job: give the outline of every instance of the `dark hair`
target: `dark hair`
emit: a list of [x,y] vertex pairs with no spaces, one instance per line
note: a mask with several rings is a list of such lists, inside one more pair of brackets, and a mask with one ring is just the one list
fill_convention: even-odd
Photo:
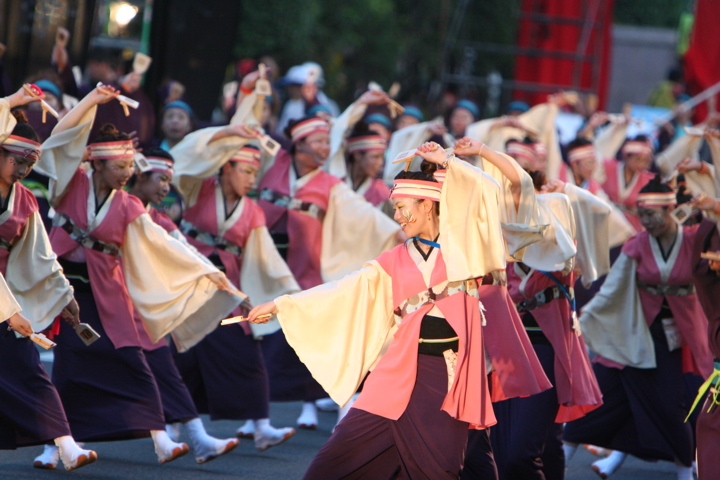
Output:
[[100,129],[98,133],[98,137],[89,142],[90,144],[110,142],[124,140],[129,140],[131,137],[128,135],[117,130],[117,128],[112,124],[108,123],[103,125]]
[[28,122],[27,116],[24,111],[19,109],[16,109],[11,112],[15,118],[17,122],[11,133],[13,135],[28,139],[39,143],[39,138],[36,132],[32,126]]
[[545,173],[539,170],[530,171],[526,169],[525,171],[529,174],[533,182],[535,190],[540,191],[542,186],[543,186],[548,182],[547,177]]
[[505,143],[505,149],[511,143],[516,142],[514,143],[519,143],[527,145],[532,145],[537,142],[528,136],[526,136],[522,139],[512,138],[508,139]]
[[167,159],[174,162],[174,159],[170,153],[164,149],[157,147],[152,147],[143,149],[143,155],[146,157],[158,157]]
[[583,137],[577,137],[567,145],[567,150],[568,152],[573,149],[587,145],[592,144],[593,142]]
[[657,173],[654,178],[643,187],[638,193],[666,193],[674,191],[670,186],[662,182],[661,176]]
[[686,184],[686,179],[684,174],[680,173],[676,179],[677,185],[676,200],[678,205],[690,202],[693,198],[692,194],[688,190]]

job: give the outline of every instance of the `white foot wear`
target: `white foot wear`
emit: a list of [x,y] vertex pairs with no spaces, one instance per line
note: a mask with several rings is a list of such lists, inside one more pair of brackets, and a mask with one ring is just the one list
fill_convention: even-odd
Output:
[[241,438],[253,439],[255,430],[255,421],[251,420],[247,420],[244,425],[236,430],[236,437]]
[[315,401],[315,404],[318,409],[323,412],[334,412],[338,411],[339,407],[337,403],[330,398],[324,398]]
[[315,430],[318,424],[317,409],[314,402],[304,402],[302,412],[300,416],[298,417],[297,422],[298,427],[302,429],[306,429]]
[[609,456],[613,450],[589,444],[584,444],[584,448],[590,453],[595,456],[601,457],[605,457]]
[[180,438],[180,427],[181,423],[179,422],[172,423],[166,424],[166,432],[171,440],[174,442],[179,442]]
[[188,445],[184,443],[177,443],[172,441],[165,430],[152,430],[151,434],[154,444],[159,463],[164,464],[179,458],[188,453],[189,449]]
[[36,468],[43,469],[53,470],[56,468],[59,461],[59,448],[54,445],[48,445],[44,445],[44,450],[42,454],[36,457],[33,462],[33,466]]
[[627,457],[627,454],[617,451],[613,451],[609,456],[593,463],[591,467],[594,472],[603,479],[607,479],[608,478],[619,469]]
[[68,436],[56,438],[55,443],[59,450],[59,456],[62,461],[64,466],[67,471],[71,471],[94,462],[97,460],[97,454],[95,451],[82,449],[77,445],[72,437]]
[[295,429],[289,427],[279,428],[275,428],[268,424],[266,425],[257,427],[255,431],[254,438],[256,449],[260,452],[264,451],[272,447],[282,444],[295,434]]
[[202,464],[214,459],[234,449],[239,444],[239,440],[235,438],[229,439],[218,439],[208,435],[200,418],[196,418],[185,423],[190,440],[190,445],[193,451],[197,463]]

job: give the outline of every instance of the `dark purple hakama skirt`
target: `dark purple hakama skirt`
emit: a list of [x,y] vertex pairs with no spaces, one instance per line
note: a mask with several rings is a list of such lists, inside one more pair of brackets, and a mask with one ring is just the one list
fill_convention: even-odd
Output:
[[55,357],[52,378],[62,400],[73,435],[77,441],[109,441],[148,437],[151,430],[165,430],[165,425],[158,386],[140,347],[124,347],[116,349],[106,334],[99,317],[92,292],[86,284],[71,278],[75,291],[75,297],[80,307],[80,321],[90,324],[102,337],[87,347],[65,321],[60,321],[60,333],[56,337]]
[[203,413],[209,413],[212,420],[251,420],[269,418],[269,403],[268,378],[261,348],[258,341],[253,338],[252,334],[246,334],[240,325],[220,326],[187,352],[178,353],[173,344],[174,360],[198,410]]
[[7,331],[7,323],[0,323],[0,449],[15,449],[20,447],[52,443],[53,439],[71,434],[64,410],[57,392],[41,363],[34,343],[27,338],[17,338],[13,331]]
[[593,368],[603,395],[603,405],[581,418],[566,424],[563,440],[574,443],[586,443],[624,452],[648,460],[659,460],[676,461],[685,466],[691,466],[694,456],[694,444],[691,424],[683,422],[690,406],[682,366],[682,356],[681,349],[669,352],[666,338],[660,321],[656,320],[649,328],[654,342],[657,366],[653,369],[642,369],[627,367],[621,369],[609,368],[594,362]]
[[353,407],[336,427],[330,438],[317,454],[305,475],[304,479],[374,479],[409,478],[416,480],[458,479],[462,468],[468,435],[468,423],[457,420],[440,409],[447,393],[447,367],[443,357],[419,354],[416,383],[405,412],[395,421]]
[[166,423],[174,423],[200,417],[192,398],[173,360],[172,353],[168,346],[163,346],[156,349],[143,351],[149,366],[157,383],[161,398],[164,417]]
[[261,344],[267,363],[267,370],[270,381],[270,400],[279,402],[290,401],[312,401],[329,396],[320,385],[312,376],[307,368],[300,360],[294,350],[287,342],[284,334],[281,330],[270,335],[264,336]]

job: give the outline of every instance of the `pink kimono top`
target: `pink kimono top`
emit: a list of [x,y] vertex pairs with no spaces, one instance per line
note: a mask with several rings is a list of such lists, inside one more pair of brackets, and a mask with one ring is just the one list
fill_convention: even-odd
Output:
[[[706,378],[713,372],[713,358],[708,345],[708,322],[696,293],[688,295],[656,295],[642,288],[638,288],[643,311],[648,325],[652,323],[660,312],[664,299],[667,303],[684,342],[683,349],[683,367],[685,372],[692,372]],[[657,241],[644,230],[627,241],[621,251],[637,261],[637,279],[648,285],[658,285],[662,284],[660,271],[650,243]],[[680,286],[693,285],[692,270],[692,254],[698,225],[688,227],[684,225],[682,241],[675,245],[672,250],[679,249],[666,284]],[[670,258],[674,255],[671,251]]]
[[[406,409],[414,387],[417,371],[418,342],[422,319],[434,306],[438,307],[459,337],[459,344],[454,381],[440,407],[452,417],[470,424],[471,428],[486,428],[496,423],[491,401],[488,378],[486,374],[482,322],[478,299],[463,292],[459,292],[432,303],[428,303],[417,310],[404,316],[386,352],[366,380],[362,392],[353,407],[396,421]],[[393,303],[396,308],[405,300],[428,289],[422,274],[407,251],[407,244],[402,244],[384,253],[376,259],[384,271],[392,277]],[[447,280],[445,264],[440,251],[431,276],[430,287]],[[393,395],[387,395],[389,386],[393,391]]]
[[[60,258],[79,248],[83,248],[91,287],[102,325],[115,348],[140,346],[137,330],[133,319],[134,309],[125,283],[121,261],[119,257],[84,247],[70,237],[68,233],[60,227],[53,227],[49,236],[53,249]],[[101,223],[90,233],[92,237],[105,243],[116,244],[119,248],[123,245],[127,226],[146,211],[140,200],[122,190],[116,190],[107,213]],[[83,169],[78,169],[69,184],[66,193],[56,208],[57,211],[68,216],[78,227],[87,232],[88,226],[88,198],[90,194],[90,180]]]
[[[7,242],[12,245],[23,235],[29,217],[33,215],[38,209],[37,201],[33,193],[19,182],[16,182],[13,187],[15,189],[14,200],[12,207],[12,214],[4,222],[0,223],[0,242]],[[0,272],[4,276],[6,273],[8,258],[10,254],[10,250],[0,245]]]
[[[631,180],[629,185],[624,185],[624,181],[623,164],[613,159],[606,159],[604,163],[606,175],[606,180],[602,185],[603,190],[605,191],[611,201],[617,205],[624,213],[626,217],[633,227],[638,231],[644,230],[636,212],[637,197],[640,191],[648,182],[654,178],[654,174],[648,171],[644,171],[637,174]],[[623,175],[622,179],[619,177]]]
[[[541,330],[554,349],[554,362],[555,384],[558,397],[559,408],[555,421],[561,423],[572,421],[599,407],[602,403],[602,395],[588,357],[586,345],[582,336],[578,336],[572,328],[570,302],[563,297],[551,301],[531,311]],[[521,279],[514,270],[513,265],[509,265],[507,269],[509,293],[516,304],[548,288],[558,285],[541,272],[533,271],[526,283],[524,290],[520,289]],[[574,285],[574,274],[563,275],[559,272],[551,273],[564,285]]]
[[[257,202],[264,212],[270,232],[282,231],[282,224],[286,220],[286,231],[289,238],[289,245],[287,255],[287,264],[302,289],[308,289],[323,283],[320,262],[322,247],[322,214],[317,218],[307,213],[277,205],[269,201],[261,199]],[[315,205],[323,212],[327,211],[332,188],[343,180],[323,171],[317,172],[313,178],[295,192],[294,196],[290,196],[290,169],[293,168],[291,155],[283,149],[278,154],[274,163],[265,174],[257,189],[262,196],[264,190],[268,190],[274,194],[291,197],[295,200]]]

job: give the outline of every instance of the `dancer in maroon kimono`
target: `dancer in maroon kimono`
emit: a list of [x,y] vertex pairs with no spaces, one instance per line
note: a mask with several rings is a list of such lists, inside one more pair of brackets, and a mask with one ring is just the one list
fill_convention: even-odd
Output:
[[[314,117],[291,123],[287,132],[293,143],[290,153],[282,149],[259,183],[259,204],[266,216],[268,228],[280,252],[285,258],[300,287],[306,289],[343,276],[396,243],[399,228],[391,219],[354,192],[340,179],[321,170],[330,153],[329,126],[324,120]],[[297,422],[299,427],[314,429],[317,425],[317,413],[314,401],[327,396],[285,340],[284,334],[280,331],[264,337],[263,346],[268,362],[271,399],[277,401],[303,401],[303,410]]]
[[[134,153],[131,140],[110,126],[104,127],[105,134],[92,142],[87,152],[93,168],[79,169],[97,105],[115,99],[118,91],[105,87],[97,87],[63,118],[45,144],[38,167],[51,178],[51,201],[56,211],[50,239],[82,309],[82,319],[101,336],[88,347],[67,324],[59,323],[53,376],[75,437],[84,441],[107,441],[152,436],[159,463],[166,463],[188,452],[187,445],[174,442],[167,436],[157,384],[143,354],[133,316],[135,307],[157,340],[202,310],[210,321],[216,322],[239,301],[219,290],[229,288],[223,274],[210,265],[202,264],[186,246],[172,238],[151,220],[141,202],[122,189],[134,170]],[[162,328],[154,329],[158,322],[163,323]]]
[[[0,335],[0,449],[15,449],[19,447],[52,443],[56,457],[52,469],[61,458],[66,470],[72,470],[97,460],[95,451],[81,449],[74,441],[64,410],[57,392],[41,363],[35,345],[26,337],[46,328],[60,312],[71,317],[70,323],[77,320],[78,310],[72,288],[60,269],[45,232],[34,195],[19,182],[32,170],[41,153],[37,135],[22,114],[18,113],[19,124],[10,112],[11,108],[29,103],[34,100],[21,89],[13,95],[0,99],[0,233],[0,281],[4,295],[0,295],[0,322],[7,322],[8,326]],[[45,469],[45,463],[36,461],[33,466]],[[29,321],[20,311],[34,320]]]
[[684,372],[691,372],[706,378],[711,373],[713,364],[707,338],[707,321],[692,283],[692,251],[698,226],[680,227],[669,213],[677,203],[674,191],[657,178],[642,189],[636,200],[639,216],[645,230],[627,241],[599,293],[585,308],[581,320],[588,347],[597,353],[594,370],[604,396],[604,405],[582,418],[567,424],[564,436],[567,457],[571,457],[578,443],[586,443],[616,450],[609,457],[595,462],[592,468],[601,476],[608,477],[618,469],[628,453],[642,458],[667,460],[676,462],[678,479],[690,479],[694,450],[691,425],[683,422],[690,406],[686,400]]
[[[191,133],[172,150],[176,169],[174,181],[185,198],[186,206],[181,228],[189,243],[227,274],[229,280],[250,297],[248,301],[261,303],[274,296],[300,290],[291,272],[277,251],[267,230],[263,212],[247,194],[253,185],[260,166],[260,152],[257,147],[245,144],[252,135],[243,125],[208,128]],[[261,451],[280,444],[292,437],[296,431],[291,427],[275,428],[269,422],[269,397],[268,376],[259,338],[267,333],[251,329],[247,322],[218,327],[192,348],[175,356],[176,363],[199,409],[209,413],[213,420],[247,420],[237,432],[238,436],[253,438],[257,449]],[[245,315],[248,311],[243,307],[228,313],[232,316]]]
[[[720,293],[720,261],[700,258],[701,253],[710,252],[720,255],[720,237],[716,221],[705,218],[698,229],[693,255],[693,279],[697,292],[698,298],[709,321],[708,334],[709,347],[714,357],[714,372],[699,393],[703,394],[712,385],[714,389],[702,403],[698,403],[699,413],[696,430],[697,466],[698,480],[710,480],[716,478],[720,468],[720,457],[717,453],[717,446],[720,441],[720,416],[718,408],[718,379],[720,375],[720,310],[717,303]],[[710,198],[712,205],[707,205],[707,209],[714,210],[715,215],[720,214],[720,202]]]
[[[170,348],[164,337],[154,344],[145,330],[139,315],[135,311],[135,320],[141,347],[158,385],[168,433],[173,441],[178,441],[180,432],[179,427],[183,424],[190,438],[190,446],[199,464],[209,461],[234,449],[239,444],[237,439],[218,439],[208,435],[190,394],[173,360]],[[158,211],[151,203],[160,204],[169,191],[173,174],[173,158],[167,151],[157,148],[144,149],[144,156],[149,168],[131,178],[129,182],[129,193],[139,198],[147,210],[152,220],[163,228],[172,236],[183,242],[184,238],[178,231],[177,225],[166,215]],[[208,261],[198,253],[198,261]]]
[[622,162],[614,159],[605,159],[604,166],[606,179],[602,185],[603,189],[613,203],[624,212],[628,220],[639,233],[643,228],[636,210],[638,192],[655,176],[649,170],[653,161],[653,151],[649,141],[642,136],[633,140],[626,141],[622,148]]
[[367,201],[376,206],[381,206],[384,202],[388,201],[390,190],[378,176],[383,171],[384,161],[384,155],[387,148],[387,141],[381,136],[371,131],[356,131],[348,138],[346,152],[349,164],[347,181],[350,187],[357,193],[364,196]]

